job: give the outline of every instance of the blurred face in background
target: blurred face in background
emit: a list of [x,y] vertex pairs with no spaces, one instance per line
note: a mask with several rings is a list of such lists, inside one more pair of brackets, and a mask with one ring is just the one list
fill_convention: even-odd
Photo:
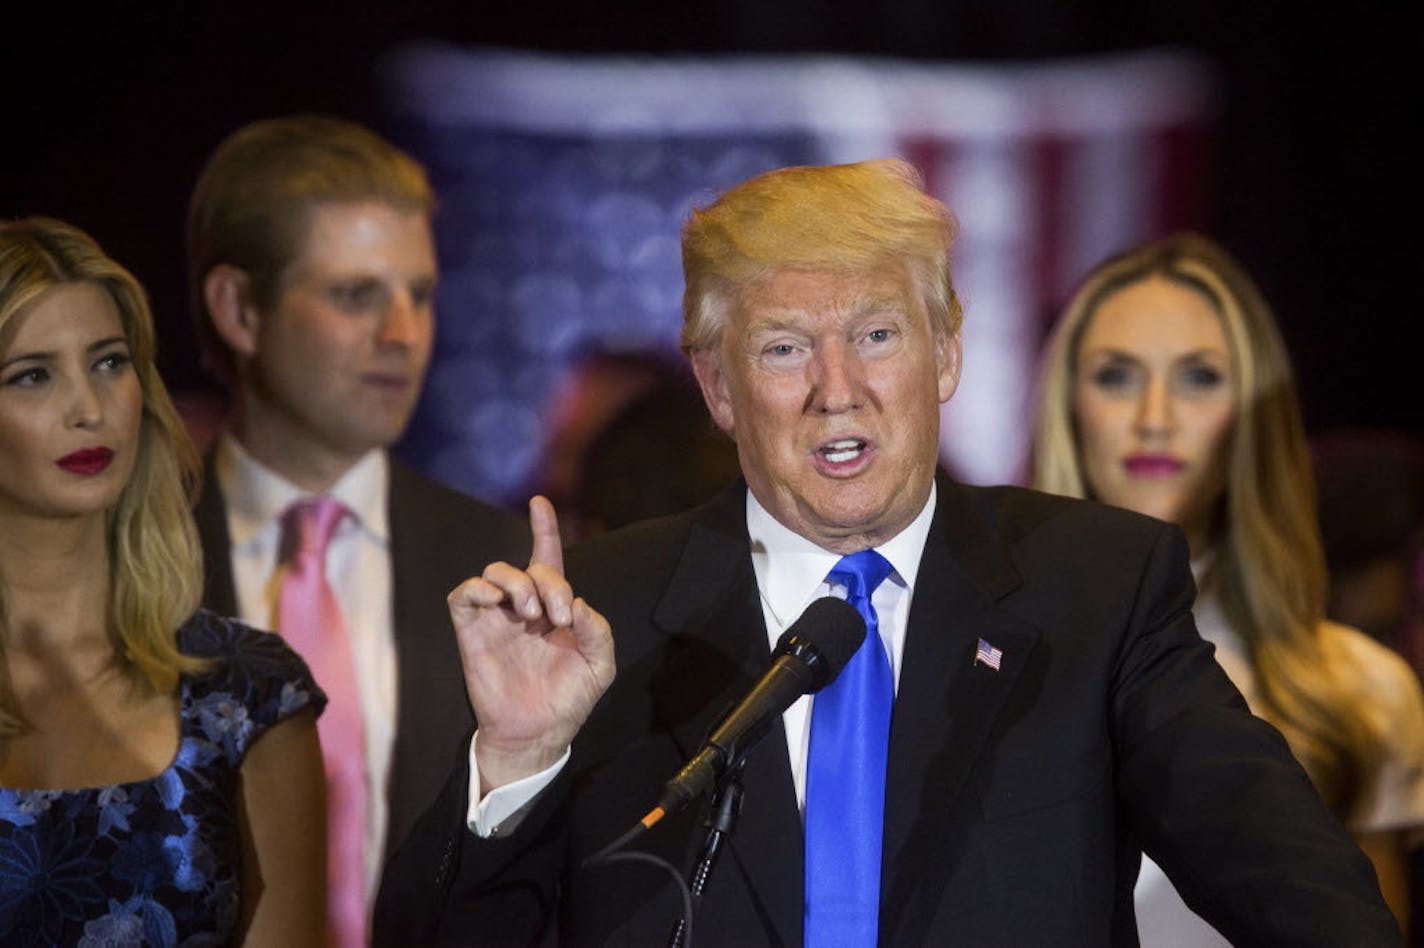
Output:
[[1221,319],[1209,299],[1196,289],[1155,274],[1110,293],[1099,304],[1084,326],[1074,358],[1073,407],[1085,480],[1094,499],[1172,522],[1183,527],[1195,556],[1204,552],[1227,482],[1229,442],[1238,404],[1234,359]]
[[250,311],[249,324],[235,347],[244,366],[243,416],[239,425],[239,436],[258,457],[281,470],[283,462],[298,465],[304,453],[309,466],[339,473],[372,449],[388,446],[401,435],[415,407],[431,351],[434,330],[433,299],[437,275],[434,246],[428,216],[379,203],[356,202],[319,205],[312,211],[302,252],[283,274],[275,302],[266,312]]
[[117,502],[133,469],[139,447],[143,400],[141,385],[132,363],[119,311],[111,296],[97,284],[77,282],[60,284],[48,289],[0,328],[0,514],[57,517],[103,514]]

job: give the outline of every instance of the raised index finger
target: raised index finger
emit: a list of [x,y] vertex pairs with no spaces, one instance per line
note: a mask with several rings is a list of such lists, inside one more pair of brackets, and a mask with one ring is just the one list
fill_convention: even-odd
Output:
[[530,523],[533,541],[530,565],[544,564],[562,575],[563,571],[562,546],[556,514],[552,503],[541,495],[535,495],[529,501]]

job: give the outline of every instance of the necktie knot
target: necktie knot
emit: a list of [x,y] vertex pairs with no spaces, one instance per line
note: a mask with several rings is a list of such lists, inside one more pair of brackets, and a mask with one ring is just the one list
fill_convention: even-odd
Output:
[[282,516],[284,535],[284,555],[288,557],[311,556],[324,560],[329,543],[337,528],[349,511],[341,501],[333,497],[321,495],[303,498],[290,505]]
[[857,599],[868,602],[875,591],[894,569],[888,560],[874,549],[867,549],[841,558],[828,574],[827,581],[845,586],[853,605]]

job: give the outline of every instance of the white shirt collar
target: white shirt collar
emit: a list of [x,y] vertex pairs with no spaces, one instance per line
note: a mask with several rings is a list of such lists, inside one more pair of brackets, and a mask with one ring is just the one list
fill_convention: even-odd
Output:
[[[229,513],[230,542],[236,549],[258,541],[263,533],[279,523],[282,514],[290,504],[309,493],[301,489],[256,459],[229,433],[224,433],[216,445],[214,463],[216,476]],[[373,449],[348,470],[327,493],[341,501],[352,512],[355,523],[383,544],[389,541],[387,498],[389,479],[388,458],[383,450]]]
[[[788,626],[824,588],[826,576],[842,556],[822,548],[783,525],[765,509],[748,488],[746,514],[754,568],[762,598],[782,629]],[[912,592],[937,501],[937,487],[932,481],[930,493],[922,510],[908,526],[893,538],[875,549],[889,561],[894,570],[891,579]]]

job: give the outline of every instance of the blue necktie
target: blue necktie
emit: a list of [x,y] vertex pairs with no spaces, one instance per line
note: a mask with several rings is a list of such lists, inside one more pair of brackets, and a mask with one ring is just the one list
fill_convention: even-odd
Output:
[[892,670],[878,631],[878,619],[870,598],[892,570],[890,563],[873,549],[843,557],[828,575],[827,582],[846,587],[848,600],[866,620],[866,639],[833,683],[817,694],[813,704],[807,772],[805,810],[805,945],[809,948],[874,946],[877,940],[888,739],[894,694]]

